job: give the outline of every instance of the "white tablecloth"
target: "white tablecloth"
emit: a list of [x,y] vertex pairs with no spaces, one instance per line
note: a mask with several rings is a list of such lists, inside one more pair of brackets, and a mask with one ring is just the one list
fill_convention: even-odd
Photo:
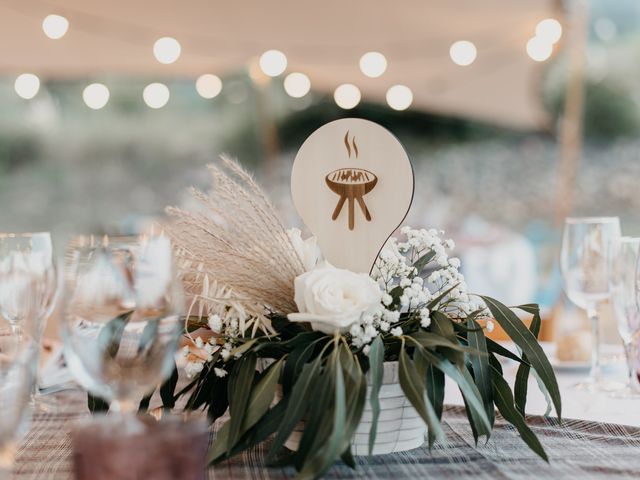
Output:
[[[575,371],[559,370],[556,374],[562,397],[562,418],[586,420],[636,426],[640,426],[640,400],[613,398],[610,394],[586,392],[577,390],[573,387],[587,376],[588,370]],[[607,380],[622,382],[626,381],[626,369],[622,355],[622,347],[612,346],[603,347],[603,353],[608,356],[617,355],[618,362],[609,362],[604,369],[604,375]],[[541,415],[545,413],[547,406],[543,395],[538,388],[535,379],[531,376],[529,382],[527,413]],[[448,381],[446,385],[445,404],[463,405],[462,398],[454,382]],[[505,375],[511,383],[512,388],[518,364],[512,361],[503,365]],[[553,344],[542,344],[549,355],[553,355]],[[503,343],[510,350],[515,351],[513,344]]]

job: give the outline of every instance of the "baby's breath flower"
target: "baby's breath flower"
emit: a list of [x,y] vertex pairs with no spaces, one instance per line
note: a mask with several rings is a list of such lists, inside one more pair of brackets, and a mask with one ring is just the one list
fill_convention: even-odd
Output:
[[401,327],[394,327],[390,332],[392,336],[398,337],[402,336],[403,332]]
[[218,367],[214,368],[214,373],[217,377],[222,378],[226,376],[227,375],[227,371],[222,368],[216,368]]

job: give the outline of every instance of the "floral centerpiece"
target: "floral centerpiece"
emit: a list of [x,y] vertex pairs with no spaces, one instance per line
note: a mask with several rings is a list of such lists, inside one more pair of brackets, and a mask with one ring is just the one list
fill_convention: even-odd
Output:
[[[174,243],[184,286],[192,300],[185,323],[189,343],[184,349],[190,383],[177,394],[187,396],[186,409],[204,409],[213,421],[228,411],[229,417],[217,434],[208,459],[217,463],[272,437],[266,463],[293,464],[304,479],[320,476],[339,458],[354,467],[353,455],[393,451],[383,445],[395,434],[395,449],[417,447],[427,438],[430,446],[444,437],[442,424],[445,377],[457,384],[463,396],[470,426],[476,439],[491,436],[496,410],[518,430],[524,442],[546,461],[545,451],[524,418],[529,373],[533,369],[557,414],[561,414],[561,399],[553,371],[537,340],[541,320],[537,304],[515,307],[532,316],[529,329],[512,309],[491,298],[471,295],[459,270],[460,261],[451,255],[455,242],[443,239],[443,231],[402,228],[399,237],[390,238],[381,252],[370,275],[339,269],[325,261],[314,238],[303,239],[299,230],[286,230],[265,194],[241,166],[223,157],[220,165],[210,167],[215,188],[211,194],[192,190],[202,208],[191,211],[167,209],[174,221],[166,228]],[[409,423],[410,437],[402,439],[400,425],[382,429],[382,411],[396,408]],[[517,355],[484,335],[492,328],[496,321],[519,348]],[[499,356],[520,363],[513,392],[503,375]],[[385,388],[396,393],[380,395]],[[389,405],[390,396],[399,400]]]

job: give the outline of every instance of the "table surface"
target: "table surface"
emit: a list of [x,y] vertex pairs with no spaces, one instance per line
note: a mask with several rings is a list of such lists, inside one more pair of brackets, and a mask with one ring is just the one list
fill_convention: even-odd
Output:
[[[560,428],[555,419],[532,415],[528,420],[550,457],[550,464],[545,463],[528,450],[513,427],[498,418],[492,439],[476,447],[463,409],[459,405],[461,398],[454,385],[448,382],[445,401],[451,405],[446,408],[443,423],[447,441],[429,451],[426,447],[398,454],[357,458],[358,470],[354,471],[339,462],[327,474],[327,478],[389,478],[446,477],[455,475],[462,478],[527,478],[532,477],[567,478],[579,475],[583,478],[640,478],[640,400],[613,399],[606,395],[579,392],[571,388],[585,374],[561,372],[558,376],[563,402],[563,416],[566,420]],[[18,452],[15,479],[68,479],[72,477],[70,430],[76,421],[88,415],[84,395],[80,392],[59,393],[59,410],[54,413],[35,412],[29,429]],[[251,450],[209,470],[209,479],[259,478],[288,478],[296,473],[288,468],[264,468],[263,459],[268,443]],[[535,414],[544,414],[546,403],[532,379],[528,412]],[[613,377],[624,380],[624,368],[611,370]],[[516,365],[505,365],[505,375],[515,376]],[[213,429],[212,438],[219,427],[219,422]]]

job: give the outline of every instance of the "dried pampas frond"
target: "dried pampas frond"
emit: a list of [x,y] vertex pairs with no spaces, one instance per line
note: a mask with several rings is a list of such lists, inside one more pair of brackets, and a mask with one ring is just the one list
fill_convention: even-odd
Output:
[[176,248],[177,262],[187,294],[193,298],[191,310],[195,309],[200,317],[216,313],[223,317],[236,316],[241,334],[250,329],[253,335],[259,329],[266,333],[273,333],[267,314],[271,312],[285,313],[295,311],[294,294],[294,278],[304,271],[302,263],[270,201],[248,172],[228,157],[221,156],[219,165],[208,165],[213,179],[213,191],[207,194],[192,187],[191,193],[204,209],[196,213],[169,206],[167,212],[174,220],[165,227]]

